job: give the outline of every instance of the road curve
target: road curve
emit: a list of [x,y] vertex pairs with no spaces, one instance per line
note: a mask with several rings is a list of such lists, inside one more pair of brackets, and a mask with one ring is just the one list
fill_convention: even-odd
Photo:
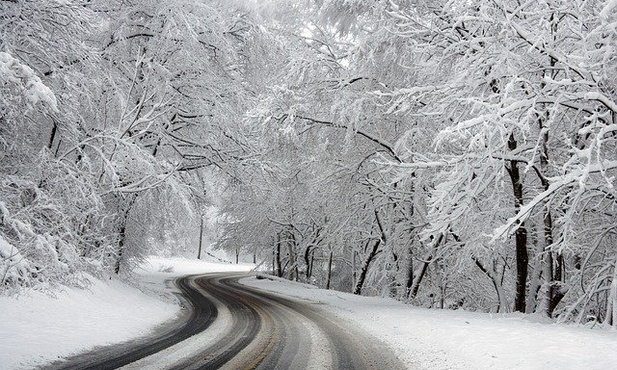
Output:
[[123,367],[127,369],[342,369],[401,369],[406,368],[384,344],[355,328],[352,323],[330,316],[315,304],[303,302],[242,285],[237,280],[249,275],[223,273],[184,277],[175,281],[192,310],[177,321],[157,333],[155,337],[100,349],[86,354],[82,354],[48,367],[50,369],[114,369]]

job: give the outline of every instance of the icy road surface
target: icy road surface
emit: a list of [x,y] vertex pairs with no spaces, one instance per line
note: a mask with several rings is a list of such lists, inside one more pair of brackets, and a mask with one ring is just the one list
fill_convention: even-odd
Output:
[[406,369],[388,347],[365,332],[354,327],[353,323],[331,316],[314,304],[287,298],[257,289],[238,284],[237,280],[247,274],[218,273],[180,278],[176,282],[190,308],[190,314],[180,322],[176,323],[156,337],[93,351],[56,364],[48,369],[114,369],[122,367],[126,369],[353,369]]
[[[491,314],[418,308],[389,299],[359,296],[276,279],[244,278],[241,283],[296,299],[327,312],[331,320],[345,320],[387,343],[410,369],[443,370],[474,370],[478,369],[541,370],[551,369],[570,370],[614,370],[617,363],[617,331],[605,328],[558,324],[532,315],[512,314]],[[86,290],[67,288],[50,293],[26,292],[18,297],[0,297],[0,369],[32,369],[55,360],[90,351],[96,346],[107,346],[145,336],[160,334],[161,324],[180,319],[188,312],[181,309],[172,293],[178,290],[170,281],[184,275],[228,271],[248,271],[254,267],[214,263],[194,260],[153,257],[142,268],[135,271],[138,289],[116,280],[96,281]],[[209,341],[224,335],[232,321],[230,311],[220,304],[217,319],[208,329],[209,336],[196,335],[176,346],[172,356],[177,361]],[[324,343],[328,340],[309,327],[309,333],[316,336],[314,343]],[[314,351],[324,350],[324,355],[315,364],[328,360],[329,347],[315,347]]]

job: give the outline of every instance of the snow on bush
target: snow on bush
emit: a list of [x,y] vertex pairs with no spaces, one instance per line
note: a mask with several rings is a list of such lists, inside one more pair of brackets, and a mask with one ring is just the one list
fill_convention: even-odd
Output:
[[108,267],[113,256],[105,246],[114,242],[105,239],[101,224],[104,223],[100,198],[96,196],[91,185],[69,168],[54,160],[43,152],[36,158],[37,164],[20,176],[8,175],[0,179],[0,237],[3,245],[0,251],[0,294],[6,294],[24,287],[36,288],[47,284],[60,283],[75,285],[81,285],[82,270],[97,273]]
[[[15,283],[19,283],[24,280],[25,277],[29,275],[29,271],[30,269],[28,263],[15,247],[7,242],[1,235],[0,238],[0,278],[3,285],[7,285]],[[3,206],[0,202],[0,210]]]

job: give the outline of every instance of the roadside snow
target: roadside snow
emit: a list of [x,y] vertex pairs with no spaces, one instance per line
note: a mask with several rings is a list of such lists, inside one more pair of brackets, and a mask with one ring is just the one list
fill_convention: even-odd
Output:
[[252,266],[223,264],[177,258],[167,259],[152,257],[134,272],[137,283],[142,289],[130,286],[118,280],[103,281],[91,278],[92,284],[86,289],[70,288],[66,287],[52,294],[32,291],[18,297],[0,297],[0,369],[28,369],[101,345],[123,342],[146,334],[162,323],[174,319],[181,312],[178,303],[170,292],[174,290],[173,284],[163,282],[182,275],[212,272],[251,270]]
[[[603,370],[617,369],[617,331],[599,329],[592,330],[576,325],[559,325],[536,321],[533,317],[522,315],[493,315],[456,311],[430,310],[417,308],[389,299],[362,297],[340,292],[318,289],[314,286],[286,281],[244,278],[244,284],[294,297],[316,304],[342,318],[353,322],[390,345],[401,359],[411,368],[437,370],[503,369],[516,370],[574,369]],[[68,288],[55,292],[55,297],[38,292],[30,292],[17,298],[0,297],[0,369],[22,369],[36,367],[59,358],[90,349],[94,346],[121,342],[146,334],[158,325],[178,316],[180,309],[172,293],[176,290],[169,280],[187,274],[230,271],[248,271],[254,266],[222,264],[192,260],[153,257],[134,272],[139,289],[116,280],[106,281],[94,280],[87,290]],[[173,349],[181,353],[185,347]]]
[[30,292],[16,299],[4,297],[0,299],[0,369],[29,368],[77,351],[83,350],[102,344],[116,343],[144,334],[144,328],[149,328],[173,318],[178,313],[178,307],[147,295],[136,289],[114,280],[108,282],[92,279],[92,285],[86,290],[74,288],[66,288],[62,291],[55,293],[55,297],[39,292]]
[[494,315],[459,311],[431,310],[414,307],[389,299],[358,296],[346,293],[319,289],[313,286],[281,280],[246,278],[240,281],[247,285],[316,303],[321,308],[353,322],[390,345],[398,355],[410,368],[432,370],[469,370],[473,369],[544,370],[549,369],[572,370],[604,370],[617,369],[617,331],[602,329],[593,330],[577,325],[559,325],[540,321],[525,315]]

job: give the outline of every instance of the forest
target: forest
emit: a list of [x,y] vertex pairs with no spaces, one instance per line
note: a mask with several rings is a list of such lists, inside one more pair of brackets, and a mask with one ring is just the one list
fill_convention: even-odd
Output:
[[197,255],[198,238],[280,277],[362,295],[385,296],[424,307],[538,314],[563,322],[595,322],[617,328],[617,0],[271,0],[267,1],[169,0],[0,0],[0,295],[12,295],[24,289],[45,289],[58,284],[81,285],[85,276],[123,274],[150,253]]

